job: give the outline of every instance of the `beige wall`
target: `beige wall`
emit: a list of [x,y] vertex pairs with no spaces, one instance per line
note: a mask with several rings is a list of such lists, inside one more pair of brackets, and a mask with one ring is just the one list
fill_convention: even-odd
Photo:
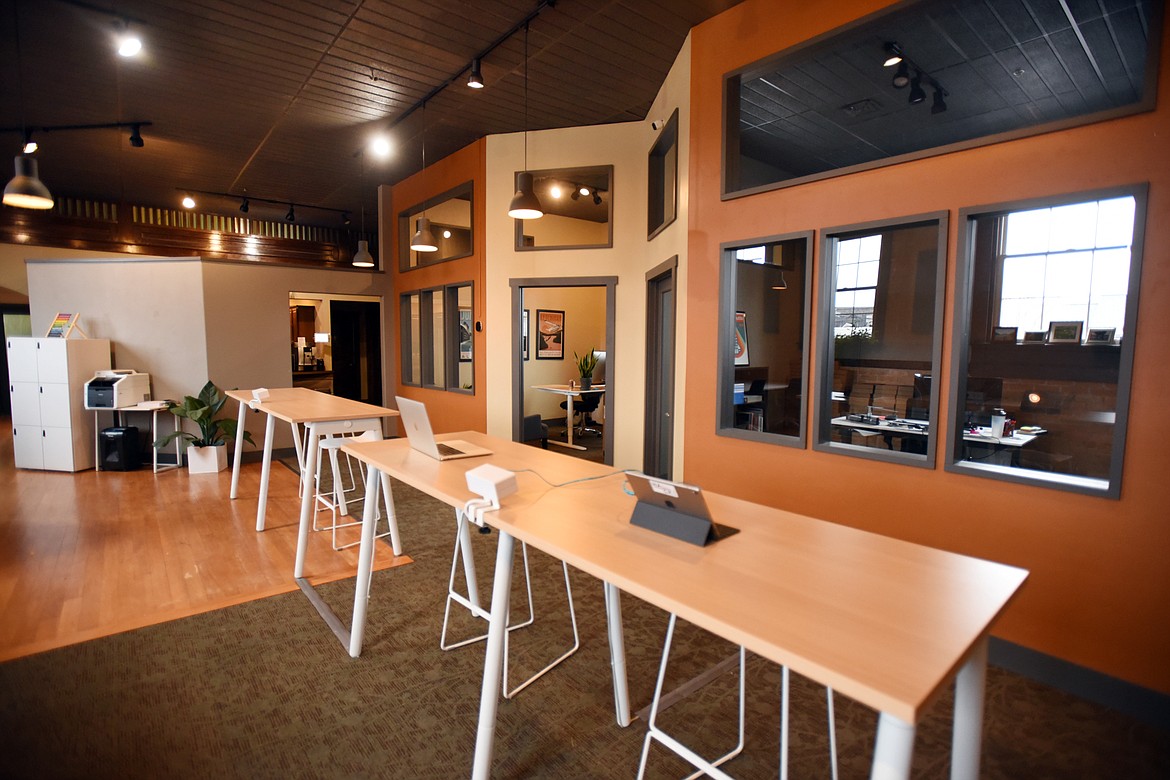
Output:
[[32,259],[123,258],[134,256],[117,253],[15,244],[0,243],[0,287],[7,288],[28,295],[28,284],[24,261]]
[[[689,103],[689,38],[645,122],[559,129],[528,133],[528,170],[605,165],[614,166],[613,248],[516,252],[514,245],[514,224],[504,209],[514,190],[514,172],[525,168],[523,133],[487,137],[486,231],[487,247],[486,303],[487,337],[487,433],[511,438],[513,396],[522,389],[512,387],[513,342],[510,323],[511,279],[616,276],[615,353],[607,356],[607,381],[613,389],[613,461],[616,466],[634,468],[642,467],[645,371],[646,272],[677,254],[681,265],[686,255],[686,166],[680,168],[680,217],[648,244],[647,239],[647,155],[658,134],[651,127],[651,120],[668,118],[676,106],[680,108],[680,152],[685,160]],[[680,331],[676,355],[680,355],[676,408],[681,410],[683,395],[681,356],[685,354],[685,335]],[[680,280],[678,323],[686,322],[685,282]],[[681,461],[681,431],[676,434],[676,467]]]

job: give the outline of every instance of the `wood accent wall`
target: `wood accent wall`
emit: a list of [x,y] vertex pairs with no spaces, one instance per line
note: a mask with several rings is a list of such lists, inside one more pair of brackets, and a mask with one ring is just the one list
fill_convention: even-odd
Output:
[[70,198],[58,198],[54,209],[43,212],[7,208],[0,211],[0,242],[157,256],[198,256],[210,259],[252,263],[265,263],[349,270],[358,239],[368,239],[372,247],[377,245],[377,235],[291,223],[285,223]]

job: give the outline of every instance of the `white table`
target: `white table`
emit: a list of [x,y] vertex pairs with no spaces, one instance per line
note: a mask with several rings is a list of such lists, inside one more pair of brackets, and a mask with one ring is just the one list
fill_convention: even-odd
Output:
[[533,385],[532,389],[566,396],[566,416],[567,442],[561,442],[552,438],[549,443],[578,450],[585,450],[585,447],[573,443],[574,399],[582,395],[593,393],[604,393],[606,388],[604,384],[592,386],[588,389],[583,389],[579,385],[557,384]]
[[[275,421],[281,419],[291,425],[295,441],[300,442],[299,426],[304,425],[306,429],[302,456],[301,501],[294,579],[351,656],[358,657],[360,651],[368,591],[361,583],[368,582],[373,563],[373,516],[371,506],[376,507],[378,481],[367,481],[367,489],[372,491],[366,503],[369,518],[369,540],[364,525],[360,550],[351,629],[347,630],[329,606],[322,601],[304,574],[309,531],[314,510],[316,470],[321,437],[372,432],[380,440],[384,418],[399,416],[397,411],[303,388],[282,388],[268,391],[267,399],[255,400],[252,390],[231,390],[227,394],[240,402],[238,430],[243,431],[246,409],[252,408],[267,414],[260,492],[257,517],[257,531],[263,530]],[[242,449],[241,437],[237,436],[234,456],[231,498],[236,498]],[[401,544],[394,520],[390,518],[392,545],[395,555],[401,555]],[[381,486],[387,498],[388,511],[393,512],[389,476],[381,475]]]

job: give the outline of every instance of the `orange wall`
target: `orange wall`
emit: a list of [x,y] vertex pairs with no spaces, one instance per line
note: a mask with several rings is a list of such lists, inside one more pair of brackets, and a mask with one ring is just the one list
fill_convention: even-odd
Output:
[[[686,480],[714,490],[908,540],[1028,568],[1032,575],[994,631],[1001,638],[1170,694],[1170,412],[1170,212],[1170,47],[1164,32],[1157,111],[722,202],[720,196],[722,74],[889,5],[881,0],[818,0],[802,3],[749,0],[693,30],[690,182],[689,301],[687,368]],[[716,337],[719,242],[944,210],[951,212],[947,274],[954,279],[958,208],[1149,181],[1149,200],[1127,447],[1121,498],[1116,501],[944,472],[945,440],[933,471],[842,456],[716,437]],[[943,376],[949,375],[954,290],[947,289]]]
[[[486,176],[485,150],[487,141],[482,139],[429,166],[424,173],[416,174],[395,185],[386,201],[390,203],[382,215],[381,224],[392,228],[382,232],[390,238],[383,246],[383,264],[391,273],[392,336],[386,350],[388,359],[393,361],[390,376],[398,394],[426,403],[432,424],[436,432],[467,430],[486,431],[486,340],[483,332],[473,333],[475,394],[471,395],[401,385],[399,296],[404,292],[469,281],[473,283],[475,320],[482,320],[486,309],[484,276],[486,239],[484,235],[485,213],[484,197]],[[398,271],[398,214],[430,197],[449,190],[469,180],[474,182],[472,213],[474,230],[472,256],[404,272]]]

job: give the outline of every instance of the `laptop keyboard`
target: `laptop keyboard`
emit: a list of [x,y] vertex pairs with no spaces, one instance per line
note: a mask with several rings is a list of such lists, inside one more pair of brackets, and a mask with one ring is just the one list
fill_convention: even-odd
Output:
[[437,443],[438,452],[442,455],[446,455],[446,456],[463,454],[461,450],[442,443]]

